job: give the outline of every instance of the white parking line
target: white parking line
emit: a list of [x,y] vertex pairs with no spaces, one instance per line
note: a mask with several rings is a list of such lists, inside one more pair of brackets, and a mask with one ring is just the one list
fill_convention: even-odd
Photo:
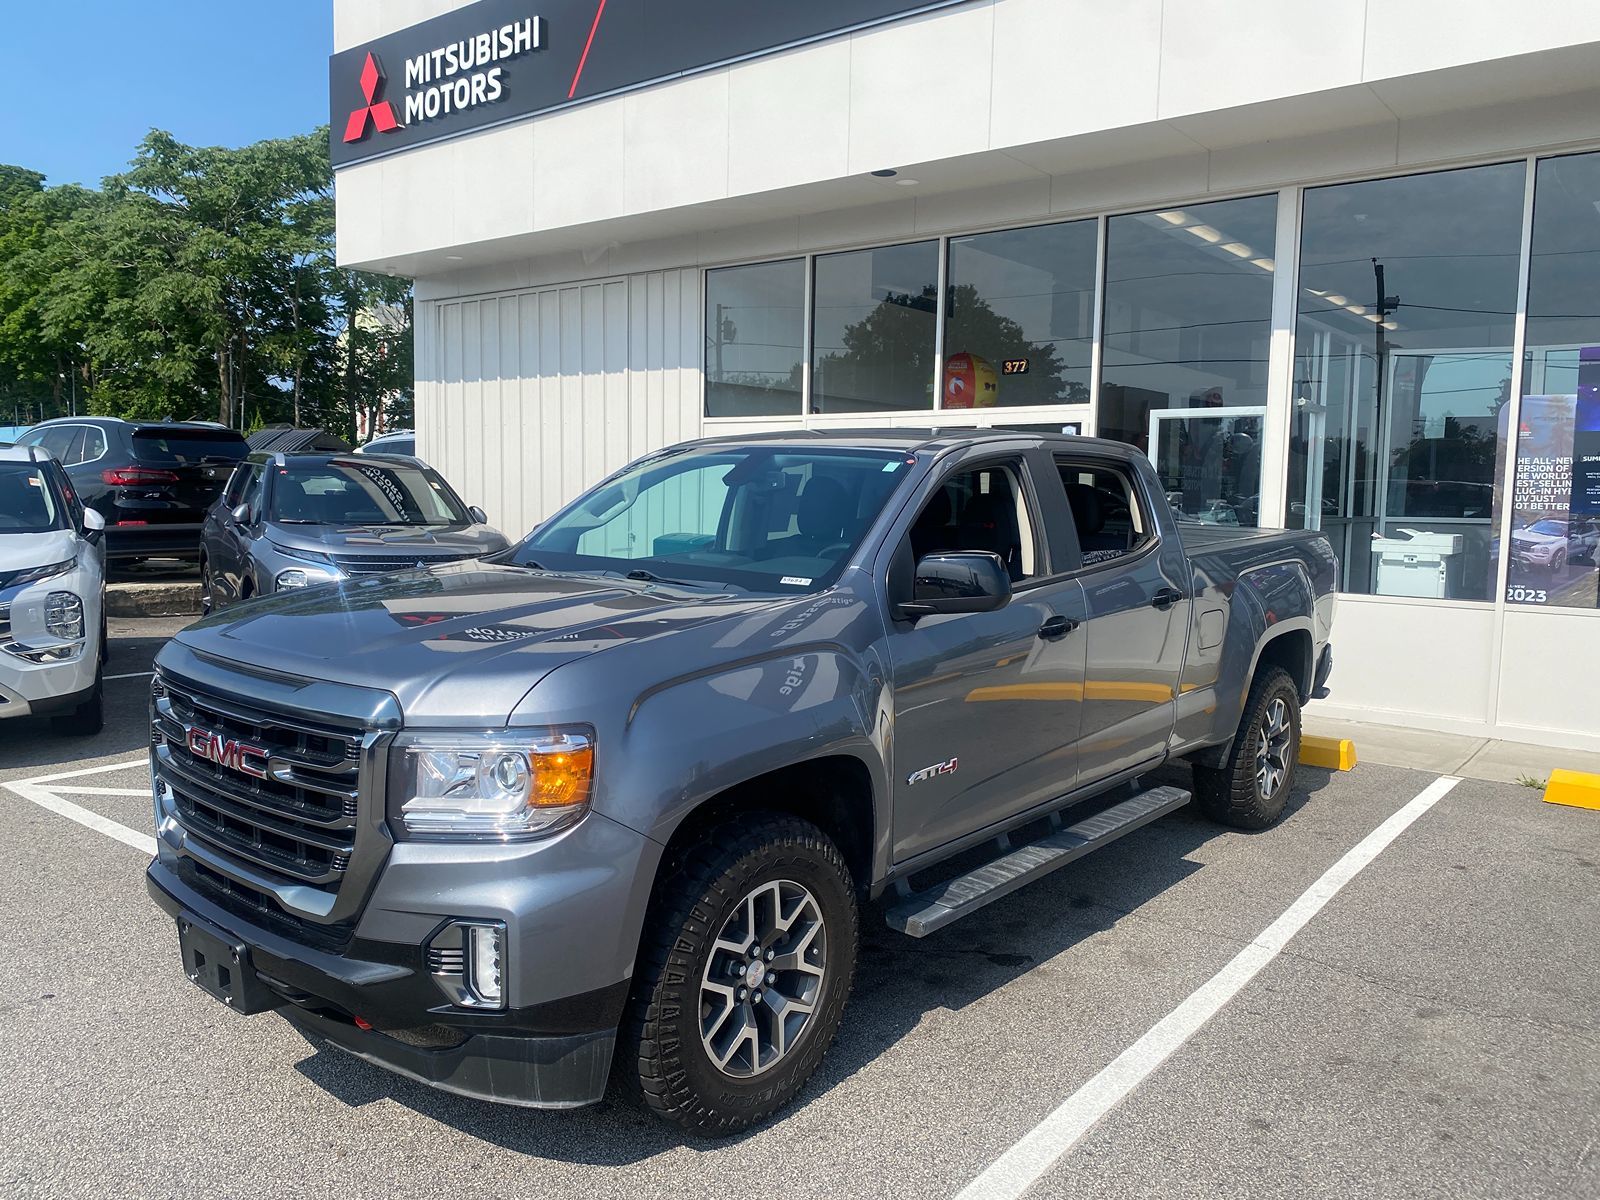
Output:
[[154,838],[98,814],[67,799],[61,794],[138,796],[147,794],[144,789],[107,788],[75,785],[65,781],[146,765],[149,759],[140,757],[126,761],[3,784],[6,789],[19,797],[152,856],[157,851]]
[[955,1200],[1015,1200],[1074,1147],[1097,1122],[1144,1081],[1281,952],[1287,943],[1348,883],[1461,780],[1443,775],[1370,833],[1321,876],[1294,903],[1223,968],[1071,1096],[960,1192]]

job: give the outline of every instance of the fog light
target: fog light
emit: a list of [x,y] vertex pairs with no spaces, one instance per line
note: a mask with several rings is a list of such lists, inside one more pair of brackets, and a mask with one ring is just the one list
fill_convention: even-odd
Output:
[[467,980],[469,988],[484,1007],[500,1008],[504,1006],[502,975],[503,965],[504,927],[498,924],[468,926]]
[[46,605],[46,629],[53,636],[67,640],[81,639],[84,634],[83,608],[79,596],[69,592],[59,591],[48,594]]
[[505,925],[501,922],[463,920],[448,923],[426,944],[425,953],[428,969],[437,984],[455,1006],[480,1009],[503,1009],[505,1005]]
[[305,571],[298,569],[287,569],[278,574],[275,581],[276,587],[280,589],[299,588],[307,586],[308,578]]

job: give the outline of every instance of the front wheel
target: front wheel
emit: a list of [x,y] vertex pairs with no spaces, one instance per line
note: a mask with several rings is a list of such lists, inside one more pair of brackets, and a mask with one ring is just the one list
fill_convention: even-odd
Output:
[[618,1069],[625,1083],[651,1111],[697,1134],[717,1136],[741,1131],[784,1107],[814,1072],[838,1031],[853,979],[859,924],[853,880],[837,848],[818,828],[802,820],[774,814],[744,814],[710,829],[684,856],[658,890],[619,1044]]
[[1274,666],[1260,672],[1250,690],[1239,727],[1223,767],[1192,767],[1197,801],[1204,812],[1213,819],[1236,828],[1255,830],[1269,827],[1282,816],[1292,789],[1300,748],[1301,722],[1299,691],[1288,672]]
[[104,727],[103,678],[101,672],[97,669],[93,689],[84,701],[69,711],[51,718],[52,732],[62,736],[93,736],[99,734]]

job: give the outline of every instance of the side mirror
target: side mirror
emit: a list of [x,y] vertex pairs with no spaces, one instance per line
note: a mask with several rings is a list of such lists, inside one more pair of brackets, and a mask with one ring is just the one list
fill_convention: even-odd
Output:
[[97,509],[88,508],[84,510],[83,527],[85,534],[97,534],[104,531],[106,525],[104,517]]
[[487,514],[480,506],[471,506],[468,511],[474,522],[478,524],[487,524]]
[[241,503],[233,508],[230,512],[230,519],[235,526],[246,527],[250,521],[250,510],[248,504]]
[[916,565],[912,601],[897,605],[897,618],[913,620],[928,615],[983,613],[998,610],[1010,602],[1012,591],[1010,576],[1000,556],[991,552],[963,551],[932,554],[921,559]]

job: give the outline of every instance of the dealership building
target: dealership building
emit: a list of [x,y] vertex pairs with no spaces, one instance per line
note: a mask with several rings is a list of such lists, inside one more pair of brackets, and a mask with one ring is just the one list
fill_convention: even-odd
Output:
[[336,0],[331,117],[341,263],[416,279],[417,450],[514,536],[629,459],[689,437],[804,428],[971,426],[1091,433],[1144,448],[1186,522],[1325,530],[1344,564],[1330,715],[1600,751],[1600,5],[1588,0],[1116,0],[818,0],[789,4],[726,0]]

